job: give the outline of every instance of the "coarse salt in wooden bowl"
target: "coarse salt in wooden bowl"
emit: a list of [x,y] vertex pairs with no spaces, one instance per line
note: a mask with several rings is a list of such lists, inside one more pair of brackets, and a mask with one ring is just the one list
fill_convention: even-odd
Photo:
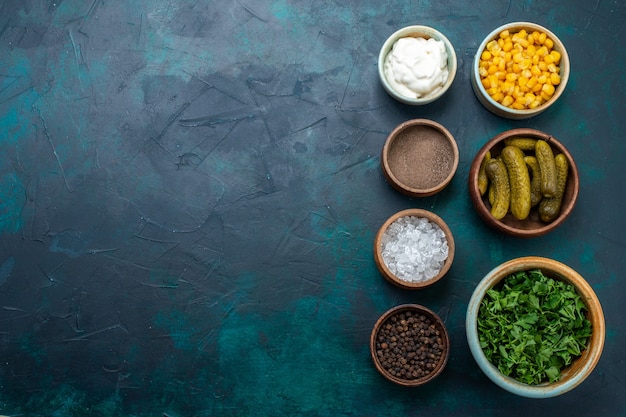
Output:
[[429,211],[421,209],[406,209],[395,214],[386,220],[377,233],[374,243],[374,254],[375,262],[380,272],[387,281],[403,289],[421,289],[431,285],[440,280],[449,270],[453,262],[455,251],[455,245],[452,232],[442,218]]
[[[511,259],[494,268],[483,277],[476,287],[468,304],[466,319],[466,334],[469,347],[472,354],[479,367],[492,382],[511,393],[528,398],[549,398],[564,394],[581,384],[592,372],[601,357],[605,339],[605,323],[603,311],[600,301],[590,285],[580,274],[567,265],[552,259],[534,256]],[[484,298],[489,290],[495,287],[507,277],[519,271],[540,270],[546,277],[564,282],[573,286],[585,305],[586,311],[586,318],[591,322],[591,335],[588,339],[586,347],[577,358],[573,359],[570,365],[561,370],[561,375],[558,381],[551,383],[547,382],[535,385],[523,383],[509,376],[502,374],[496,366],[489,361],[482,348],[478,323],[479,312]]]
[[450,350],[450,342],[448,333],[444,323],[439,316],[426,307],[416,304],[404,304],[392,308],[383,314],[374,325],[370,338],[370,350],[372,359],[377,370],[388,380],[399,385],[407,387],[415,387],[423,385],[435,379],[444,369],[448,361]]
[[390,133],[383,146],[381,156],[381,166],[386,179],[395,189],[406,195],[414,197],[425,197],[433,195],[445,188],[451,181],[457,169],[459,161],[459,153],[457,144],[454,138],[444,126],[434,121],[426,119],[413,119],[400,124]]
[[[500,133],[486,142],[476,155],[471,165],[468,178],[469,194],[474,207],[483,221],[491,227],[512,236],[527,238],[545,235],[558,227],[566,220],[573,210],[579,193],[580,184],[579,173],[574,159],[565,146],[550,134],[535,129],[525,128],[517,128]],[[505,146],[504,142],[508,138],[525,138],[545,140],[551,146],[554,155],[561,153],[565,155],[569,164],[569,173],[559,215],[549,223],[542,221],[536,207],[531,209],[529,216],[524,220],[519,220],[509,213],[503,218],[498,220],[491,215],[491,207],[487,193],[481,195],[478,184],[480,165],[489,150],[491,157],[497,157]]]

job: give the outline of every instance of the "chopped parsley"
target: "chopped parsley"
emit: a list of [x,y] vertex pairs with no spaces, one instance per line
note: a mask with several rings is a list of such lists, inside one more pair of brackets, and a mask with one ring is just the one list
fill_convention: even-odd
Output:
[[580,296],[572,285],[546,276],[539,269],[514,273],[505,278],[502,283],[488,290],[479,308],[477,324],[480,343],[484,353],[490,362],[496,366],[503,375],[509,376],[523,383],[535,385],[547,382],[554,382],[560,379],[562,369],[572,363],[575,358],[581,355],[592,332],[591,323],[585,316],[586,307]]

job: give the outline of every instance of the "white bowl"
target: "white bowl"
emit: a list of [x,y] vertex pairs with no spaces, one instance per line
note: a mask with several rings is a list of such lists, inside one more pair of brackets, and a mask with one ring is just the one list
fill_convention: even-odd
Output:
[[[395,99],[403,103],[410,105],[424,105],[432,102],[443,96],[452,84],[456,75],[457,67],[457,60],[454,48],[450,41],[440,32],[433,28],[426,26],[414,25],[400,29],[391,35],[384,43],[380,51],[378,59],[378,71],[380,80],[386,92]],[[393,88],[387,79],[384,69],[386,58],[396,41],[407,37],[412,37],[428,39],[433,38],[444,43],[447,56],[448,76],[447,80],[443,86],[429,95],[418,98],[411,98],[401,94]]]
[[[592,288],[583,277],[570,267],[552,259],[534,256],[527,256],[510,260],[494,268],[479,282],[472,295],[468,306],[466,318],[466,336],[471,353],[479,367],[490,380],[503,389],[519,396],[530,398],[548,398],[557,396],[570,391],[582,383],[592,372],[599,360],[603,349],[605,337],[605,324],[603,312],[600,302]],[[539,268],[546,276],[566,282],[574,286],[581,297],[587,308],[587,317],[592,323],[592,333],[581,356],[577,358],[567,367],[561,371],[561,378],[556,382],[537,385],[529,385],[502,374],[487,358],[481,347],[477,327],[478,314],[482,300],[489,289],[511,274],[521,271],[526,271]]]
[[[487,35],[477,50],[471,69],[471,83],[476,96],[483,106],[493,113],[501,117],[517,120],[526,119],[537,115],[545,111],[557,101],[562,95],[566,88],[570,74],[570,64],[569,57],[564,45],[558,37],[546,28],[537,24],[529,22],[514,22],[500,26]],[[507,30],[512,33],[520,32],[521,28],[531,32],[534,31],[544,32],[554,43],[553,49],[561,53],[560,70],[561,83],[556,86],[553,96],[548,100],[534,109],[517,110],[503,105],[492,98],[487,92],[481,81],[481,77],[479,71],[480,58],[488,43],[492,40],[497,38],[502,31]]]

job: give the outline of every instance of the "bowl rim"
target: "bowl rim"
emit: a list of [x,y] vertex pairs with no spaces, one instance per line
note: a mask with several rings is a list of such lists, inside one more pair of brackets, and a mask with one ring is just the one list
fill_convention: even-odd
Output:
[[[449,39],[440,31],[431,26],[421,25],[410,25],[401,28],[392,33],[384,42],[379,52],[377,62],[379,79],[385,91],[396,100],[409,105],[424,105],[429,104],[440,98],[449,90],[455,79],[458,65],[456,53],[453,45]],[[446,82],[436,94],[431,94],[423,98],[413,98],[407,97],[399,93],[390,86],[386,78],[384,71],[384,64],[387,56],[393,45],[398,39],[409,36],[416,37],[421,37],[434,38],[443,42],[447,51],[448,78]]]
[[[579,171],[576,163],[573,157],[565,145],[553,136],[545,132],[536,129],[528,128],[515,128],[499,133],[487,141],[480,149],[475,156],[471,164],[468,179],[468,185],[470,196],[476,210],[481,218],[489,225],[509,235],[526,238],[542,236],[550,232],[558,227],[569,217],[575,206],[578,198],[580,187]],[[562,208],[561,212],[557,218],[541,227],[536,229],[519,229],[506,224],[500,220],[493,218],[485,205],[478,189],[477,179],[481,161],[489,150],[505,139],[514,136],[528,136],[544,140],[556,146],[567,157],[569,164],[569,177],[573,183],[573,192],[570,203]]]
[[[445,126],[433,120],[422,118],[417,118],[402,122],[391,131],[384,142],[381,152],[381,165],[385,176],[388,182],[399,191],[407,195],[414,197],[426,197],[434,195],[445,188],[452,180],[458,168],[460,156],[457,142],[455,138]],[[389,149],[397,137],[399,133],[415,126],[426,126],[434,129],[441,133],[451,146],[453,154],[453,163],[450,171],[444,180],[438,184],[430,188],[422,189],[413,188],[401,182],[395,175],[389,165]]]
[[[599,361],[603,349],[606,329],[602,307],[598,298],[590,284],[575,270],[561,262],[548,258],[537,256],[525,256],[504,262],[494,268],[483,277],[474,290],[467,307],[466,320],[466,336],[471,353],[479,367],[490,380],[500,387],[514,394],[529,398],[546,398],[553,397],[566,393],[581,384],[591,373]],[[481,302],[487,290],[491,288],[507,276],[512,273],[536,268],[540,269],[552,276],[557,276],[575,286],[588,308],[588,314],[593,316],[593,331],[588,343],[588,348],[578,360],[583,360],[582,366],[577,366],[570,378],[564,379],[555,383],[534,386],[519,382],[510,377],[503,376],[494,365],[489,362],[480,345],[477,327],[477,317]]]
[[[429,286],[437,282],[443,278],[449,270],[453,262],[455,254],[455,242],[451,230],[443,219],[435,213],[424,209],[410,208],[398,212],[389,217],[382,225],[379,229],[374,240],[374,259],[379,271],[387,281],[403,289],[418,290]],[[445,234],[448,246],[448,257],[438,274],[429,280],[418,282],[410,282],[401,279],[391,272],[387,266],[384,260],[380,249],[382,237],[385,231],[393,222],[402,217],[406,217],[411,216],[425,218],[437,224]]]
[[[471,72],[471,76],[472,86],[481,103],[488,109],[494,113],[503,117],[519,119],[529,118],[537,115],[543,112],[553,105],[563,94],[570,77],[571,65],[568,52],[565,46],[559,37],[546,27],[533,22],[523,21],[517,21],[504,24],[494,29],[486,36],[478,47],[472,63]],[[553,96],[546,102],[534,109],[517,110],[505,106],[492,99],[486,91],[482,84],[480,75],[478,70],[479,66],[480,57],[488,42],[496,38],[500,32],[508,29],[530,29],[545,32],[552,40],[556,49],[561,53],[561,81]]]
[[[394,306],[386,311],[378,318],[373,327],[370,336],[370,355],[375,367],[381,375],[390,381],[402,386],[411,387],[421,386],[431,381],[441,374],[445,368],[449,359],[451,348],[451,342],[449,334],[444,322],[435,312],[421,304],[411,303],[407,303]],[[395,377],[387,372],[380,363],[376,354],[376,337],[381,326],[390,316],[405,310],[412,310],[424,313],[441,329],[441,336],[444,341],[445,347],[443,357],[437,369],[423,378],[414,380],[407,380]]]

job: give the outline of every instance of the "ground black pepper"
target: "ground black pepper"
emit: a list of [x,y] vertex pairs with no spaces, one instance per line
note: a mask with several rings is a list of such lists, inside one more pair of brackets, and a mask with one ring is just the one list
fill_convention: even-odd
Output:
[[424,378],[437,368],[444,354],[442,336],[440,331],[430,318],[422,314],[406,311],[402,311],[388,317],[382,325],[376,337],[376,354],[383,369],[397,378],[408,380],[412,380]]

